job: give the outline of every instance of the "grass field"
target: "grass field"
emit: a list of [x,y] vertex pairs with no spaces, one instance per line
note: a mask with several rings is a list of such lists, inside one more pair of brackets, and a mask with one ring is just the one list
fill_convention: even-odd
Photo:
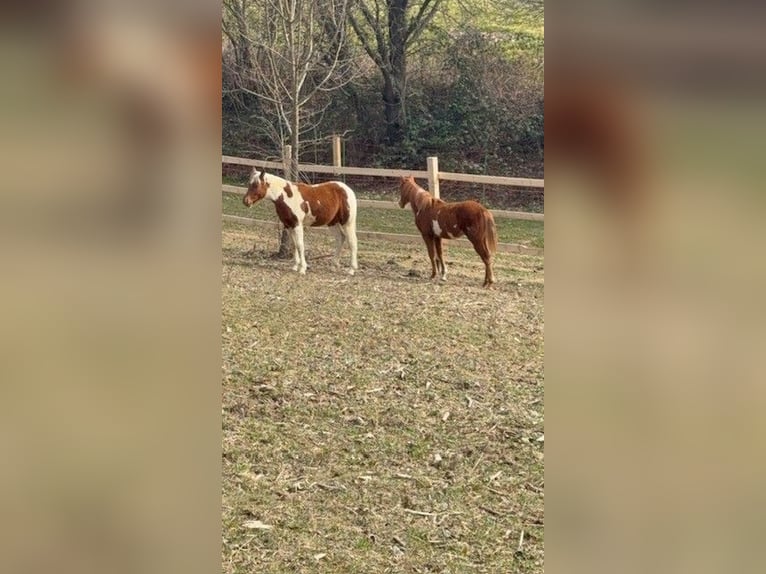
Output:
[[275,231],[223,223],[222,331],[223,349],[223,572],[228,573],[529,573],[543,573],[544,458],[543,347],[543,258],[500,253],[496,261],[497,288],[480,289],[484,269],[474,251],[448,245],[445,252],[450,279],[444,284],[426,279],[430,268],[423,246],[360,240],[359,271],[353,278],[331,264],[332,236],[306,231],[309,271],[305,277],[289,270],[291,262],[271,258],[278,241]]

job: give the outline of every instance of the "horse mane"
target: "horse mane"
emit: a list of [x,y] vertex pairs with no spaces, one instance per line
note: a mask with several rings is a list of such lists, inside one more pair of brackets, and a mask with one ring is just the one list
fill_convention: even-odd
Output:
[[410,176],[402,179],[402,189],[407,191],[410,203],[418,210],[422,209],[426,205],[432,202],[434,198],[428,191],[421,187],[415,182],[413,177]]
[[281,187],[290,182],[289,181],[275,174],[270,173],[265,171],[265,179],[269,184],[278,185]]
[[260,171],[256,169],[254,173],[251,181],[258,181],[263,173],[264,179],[267,184],[271,187],[282,189],[289,181],[275,174],[264,171],[266,170]]

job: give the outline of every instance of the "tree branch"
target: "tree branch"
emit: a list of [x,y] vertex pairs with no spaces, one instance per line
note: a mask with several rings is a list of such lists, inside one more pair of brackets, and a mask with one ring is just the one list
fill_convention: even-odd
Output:
[[410,21],[405,36],[405,43],[408,45],[416,41],[425,28],[432,20],[444,0],[424,0],[420,7],[416,16]]
[[[364,0],[360,0],[357,5],[373,33],[376,39],[377,51],[377,58],[373,53],[372,44],[369,40],[366,35],[361,33],[361,25],[354,17],[353,13],[349,15],[350,22],[367,52],[381,69],[387,69],[390,65],[390,60],[388,46],[378,16],[373,16]],[[376,8],[379,6],[376,1]]]

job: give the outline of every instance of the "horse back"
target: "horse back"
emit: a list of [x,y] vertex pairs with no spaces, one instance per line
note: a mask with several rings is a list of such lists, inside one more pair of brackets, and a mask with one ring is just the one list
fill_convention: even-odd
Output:
[[435,198],[429,206],[418,213],[416,219],[417,226],[423,234],[450,239],[459,237],[465,234],[474,235],[470,231],[478,229],[478,225],[482,222],[487,209],[479,203],[473,200],[469,200],[458,202],[445,202]]
[[300,207],[306,216],[310,215],[313,219],[310,226],[332,226],[338,224],[345,225],[351,217],[351,202],[349,198],[349,189],[344,185],[338,182],[327,182],[314,185],[298,184],[298,190],[302,198]]

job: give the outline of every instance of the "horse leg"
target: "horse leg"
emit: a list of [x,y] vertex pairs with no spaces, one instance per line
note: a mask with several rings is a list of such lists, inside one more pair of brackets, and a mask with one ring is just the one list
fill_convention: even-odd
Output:
[[296,241],[297,250],[299,255],[299,268],[298,270],[301,275],[305,275],[307,267],[305,256],[304,235],[303,226],[299,225],[294,228],[294,234]]
[[492,254],[488,251],[483,238],[472,233],[473,234],[467,235],[475,250],[482,260],[485,266],[485,275],[483,287],[488,288],[494,281],[494,276],[492,268]]
[[442,238],[437,236],[434,240],[437,260],[437,267],[440,267],[441,280],[446,282],[446,268],[443,257],[442,246]]
[[340,225],[333,225],[332,228],[335,235],[335,249],[336,247],[334,263],[335,267],[340,267],[340,256],[342,249],[344,241],[344,234],[342,229]]
[[289,228],[288,231],[291,241],[293,245],[294,265],[292,267],[292,271],[298,271],[300,266],[300,254],[296,237],[295,228]]
[[343,226],[343,231],[350,248],[351,254],[351,268],[348,273],[353,276],[358,267],[358,262],[357,258],[358,252],[358,248],[356,232],[356,225],[355,220],[349,220],[346,225]]
[[486,248],[482,241],[481,250],[477,250],[485,266],[485,277],[483,287],[488,288],[492,285],[495,281],[493,270],[493,256]]
[[486,256],[482,256],[485,266],[485,280],[483,286],[489,288],[495,281],[492,265],[492,255],[488,253]]
[[435,248],[434,239],[429,236],[424,236],[424,240],[426,244],[428,252],[432,267],[432,272],[431,279],[433,279],[436,275],[435,252]]

